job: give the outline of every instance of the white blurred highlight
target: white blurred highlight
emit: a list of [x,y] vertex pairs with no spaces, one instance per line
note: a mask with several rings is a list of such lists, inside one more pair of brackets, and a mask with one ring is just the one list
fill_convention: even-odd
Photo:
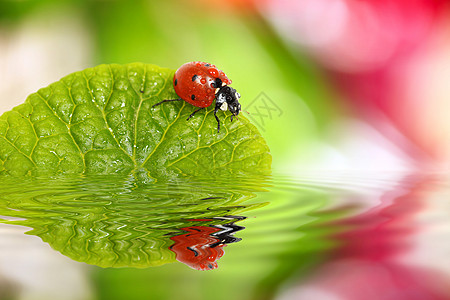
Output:
[[[271,1],[266,9],[268,17],[273,20],[276,26],[289,40],[306,46],[319,48],[330,44],[337,40],[343,33],[348,17],[348,8],[345,1],[339,0],[294,1],[285,0],[279,1]],[[302,37],[300,41],[298,37]]]
[[8,28],[0,28],[0,114],[23,102],[28,95],[70,73],[88,67],[92,49],[92,43],[89,37],[89,30],[81,18],[72,12],[58,10],[30,17],[16,27]]
[[[3,291],[7,290],[6,296],[19,300],[35,300],[48,299],[71,300],[86,300],[93,299],[93,290],[87,276],[88,267],[83,264],[75,262],[52,249],[48,244],[42,242],[41,238],[24,234],[29,228],[10,225],[0,224],[0,246],[2,253],[0,257],[0,287]],[[0,297],[3,295],[0,290]]]
[[[334,172],[344,170],[350,174],[361,174],[365,175],[381,172],[410,172],[422,167],[403,151],[401,143],[409,143],[407,139],[400,134],[394,127],[384,128],[394,134],[398,142],[394,143],[389,139],[367,123],[354,119],[347,119],[333,122],[330,126],[325,140],[317,140],[315,144],[311,142],[310,146],[315,150],[310,152],[312,156],[307,158],[297,156],[297,161],[294,156],[278,169],[284,173],[296,176],[298,172],[308,172],[312,171],[325,172]],[[384,126],[389,127],[388,122]]]

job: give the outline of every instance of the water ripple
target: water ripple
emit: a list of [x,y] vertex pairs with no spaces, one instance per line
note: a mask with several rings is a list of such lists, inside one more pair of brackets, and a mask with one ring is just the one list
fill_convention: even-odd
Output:
[[[213,179],[191,178],[159,183],[139,183],[128,177],[104,176],[21,179],[9,177],[2,178],[2,186],[0,190],[0,215],[3,223],[27,226],[33,229],[27,233],[38,236],[56,250],[75,260],[103,267],[147,267],[180,260],[183,254],[179,247],[174,247],[174,236],[183,237],[184,228],[196,228],[208,236],[208,230],[230,226],[243,218],[238,217],[229,219],[229,216],[239,215],[246,211],[260,207],[263,203],[245,203],[255,197],[255,193],[264,191],[264,178],[219,178]],[[229,238],[220,240],[218,237],[210,236],[212,246],[204,245],[204,250],[213,251],[234,239]],[[196,269],[206,269],[205,265],[199,267],[200,262],[188,262],[184,258],[185,263]],[[181,244],[200,242],[198,236],[196,241],[185,237]]]

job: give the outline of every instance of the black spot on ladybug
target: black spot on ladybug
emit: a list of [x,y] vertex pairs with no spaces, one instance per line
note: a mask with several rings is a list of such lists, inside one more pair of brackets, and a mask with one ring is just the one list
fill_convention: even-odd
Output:
[[198,75],[194,75],[192,78],[193,83],[198,77]]
[[214,82],[212,83],[212,87],[216,88],[220,88],[222,85],[222,80],[220,78],[216,78]]
[[206,62],[205,66],[208,67],[211,65],[207,63]]
[[195,100],[195,95],[191,95],[191,99],[194,100]]
[[177,79],[176,78],[174,84],[176,87],[177,83]]
[[194,251],[194,255],[196,258],[199,254],[196,250],[190,247],[187,247],[187,249],[192,251],[193,253]]

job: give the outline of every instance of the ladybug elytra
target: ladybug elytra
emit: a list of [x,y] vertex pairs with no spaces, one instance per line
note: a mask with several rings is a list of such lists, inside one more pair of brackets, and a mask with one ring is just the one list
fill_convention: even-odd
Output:
[[233,116],[237,116],[241,110],[241,106],[239,102],[240,96],[235,89],[230,87],[231,81],[223,71],[219,70],[213,65],[208,63],[195,61],[183,64],[175,73],[173,80],[173,84],[175,91],[179,98],[175,99],[170,99],[164,100],[152,106],[155,107],[165,102],[178,101],[185,101],[194,106],[199,108],[192,113],[187,119],[188,120],[192,117],[199,111],[211,105],[214,100],[216,100],[214,115],[218,124],[218,133],[220,130],[220,121],[216,114],[220,110],[225,111],[229,110],[232,114],[231,121],[233,120]]

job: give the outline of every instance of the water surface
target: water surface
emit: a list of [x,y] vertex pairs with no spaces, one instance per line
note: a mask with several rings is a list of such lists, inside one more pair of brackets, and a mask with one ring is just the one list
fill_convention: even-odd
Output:
[[140,182],[132,177],[82,177],[39,179],[2,178],[0,193],[1,236],[0,241],[0,299],[211,299],[293,299],[450,299],[447,286],[450,268],[447,239],[450,229],[447,200],[450,190],[446,174],[322,174],[290,176],[276,175],[269,177],[238,176],[215,178],[187,178],[155,183]]

